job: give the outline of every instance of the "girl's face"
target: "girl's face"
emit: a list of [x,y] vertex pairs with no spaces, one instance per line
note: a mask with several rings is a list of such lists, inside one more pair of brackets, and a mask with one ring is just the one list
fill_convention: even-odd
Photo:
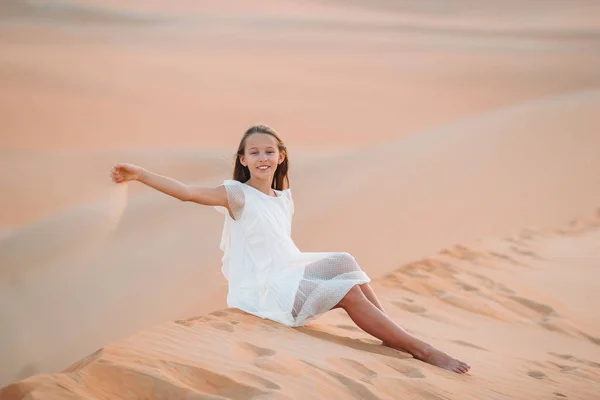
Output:
[[246,138],[244,155],[240,157],[240,162],[249,169],[251,178],[264,179],[272,179],[278,166],[284,160],[285,155],[281,153],[278,148],[278,144],[276,138],[269,134],[259,133],[254,133]]

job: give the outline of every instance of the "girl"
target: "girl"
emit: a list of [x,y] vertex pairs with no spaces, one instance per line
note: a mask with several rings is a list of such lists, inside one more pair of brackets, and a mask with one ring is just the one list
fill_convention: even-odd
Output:
[[370,279],[361,269],[354,258],[349,253],[317,252],[311,253],[301,252],[291,239],[291,224],[294,208],[288,177],[289,162],[286,148],[279,135],[268,126],[260,125],[249,128],[243,136],[238,148],[232,180],[225,180],[223,184],[212,188],[188,185],[130,164],[116,164],[111,171],[113,182],[120,183],[136,180],[182,201],[191,201],[203,205],[221,207],[226,213],[220,249],[224,252],[222,271],[228,282],[228,306],[293,327],[305,325],[317,317],[334,308],[342,308],[360,328],[383,341],[385,346],[408,352],[418,359],[457,373],[466,373],[471,367],[407,333],[387,316],[369,283]]

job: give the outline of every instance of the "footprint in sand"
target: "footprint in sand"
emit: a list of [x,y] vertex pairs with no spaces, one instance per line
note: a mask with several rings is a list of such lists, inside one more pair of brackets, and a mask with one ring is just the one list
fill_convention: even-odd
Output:
[[[242,382],[244,379],[232,379],[237,377],[225,372],[217,372],[202,368],[197,366],[163,361],[161,364],[161,370],[168,373],[168,376],[176,377],[176,381],[180,381],[189,387],[193,387],[197,392],[201,392],[204,398],[224,398],[224,395],[231,399],[241,400],[251,398],[257,398],[270,395],[271,393],[255,386],[256,380],[252,382]],[[124,384],[133,386],[138,385],[144,374],[128,374],[126,373],[121,376],[128,381]],[[161,381],[167,391],[173,383],[169,381]]]
[[569,354],[561,354],[550,352],[548,354],[561,359],[575,362],[596,368],[600,368],[600,363],[595,362],[578,358]]
[[547,353],[555,357],[567,360],[575,361],[579,360],[577,358],[571,355],[567,354],[560,354],[552,352]]
[[369,379],[378,375],[375,371],[370,369],[360,362],[352,359],[345,358],[329,359],[328,362],[333,368],[332,369],[336,371],[349,376],[355,379],[364,380],[362,381]]
[[490,289],[495,289],[498,285],[496,282],[489,278],[485,276],[471,271],[467,271],[467,274],[477,280],[478,284],[479,284],[485,288]]
[[478,346],[471,343],[460,340],[455,340],[451,342],[458,344],[462,346],[468,347],[484,351],[489,352],[489,350]]
[[335,327],[346,330],[351,331],[362,331],[356,326],[342,324],[338,324],[340,325],[335,325]]
[[527,372],[527,375],[536,379],[544,379],[548,376],[546,374],[540,371],[534,370]]
[[427,310],[426,308],[415,304],[408,304],[395,301],[393,301],[392,304],[404,310],[412,313],[421,314],[426,312]]
[[215,316],[219,316],[217,317],[225,316],[229,315],[229,313],[225,311],[215,311],[211,313],[208,315]]
[[[410,304],[394,301],[390,302],[395,306],[412,313],[417,314],[423,317],[450,325],[455,326],[462,326],[456,323],[456,320],[452,320],[452,319],[442,315],[438,315],[434,313],[429,312],[427,308],[414,304]],[[406,299],[408,301],[412,301],[414,300]]]
[[476,287],[467,283],[456,280],[456,285],[462,290],[469,292],[476,292],[480,290]]
[[561,372],[568,372],[573,371],[578,369],[578,367],[574,366],[566,365],[553,362],[549,362],[559,368]]
[[265,348],[253,345],[247,342],[243,342],[236,345],[235,351],[237,358],[246,361],[255,361],[257,358],[273,356],[277,352],[269,348]]
[[497,283],[496,285],[498,289],[502,292],[506,294],[515,294],[516,292],[505,285],[501,283]]
[[596,345],[600,345],[600,339],[596,337],[586,334],[585,332],[579,331],[579,333],[587,339],[587,340]]
[[529,229],[522,229],[518,236],[518,237],[523,241],[531,240],[535,238],[537,233],[533,230]]
[[515,259],[508,255],[501,253],[493,251],[489,253],[490,255],[503,260],[507,261],[512,264],[522,266],[527,266],[527,265]]
[[510,249],[514,252],[518,254],[532,258],[537,260],[541,260],[544,259],[535,253],[529,250],[524,249],[516,246],[511,246]]
[[234,332],[235,329],[234,328],[231,324],[223,322],[218,322],[211,324],[211,326],[219,330],[227,332]]
[[280,331],[280,327],[268,321],[266,321],[257,325],[257,328],[261,330],[261,331],[270,332],[276,332]]
[[420,369],[411,366],[406,364],[400,360],[392,360],[388,362],[387,361],[386,365],[408,378],[415,378],[419,379],[421,378],[425,378],[425,376]]
[[480,256],[479,252],[473,250],[465,246],[461,245],[457,245],[440,251],[440,254],[457,259],[469,261],[474,261],[481,257]]
[[424,271],[414,268],[407,268],[399,272],[401,273],[408,276],[419,279],[428,279],[430,276],[430,274]]
[[516,245],[524,245],[525,243],[525,242],[516,237],[504,237],[503,240],[509,243]]
[[404,280],[400,275],[399,277],[400,272],[396,271],[395,272],[389,273],[383,276],[383,278],[381,283],[385,286],[389,286],[393,287],[402,286]]
[[518,296],[509,296],[510,299],[521,304],[522,305],[542,315],[547,316],[552,315],[556,315],[555,310],[550,306],[545,304],[539,303],[529,299]]
[[211,318],[203,316],[199,316],[201,317],[192,317],[187,319],[174,321],[174,323],[184,326],[188,327],[194,325],[195,323],[199,323],[211,321]]
[[326,368],[317,365],[307,361],[302,360],[303,363],[326,374],[335,379],[342,385],[348,389],[349,394],[349,398],[365,400],[375,400],[380,399],[361,381],[353,378],[345,374]]
[[238,371],[232,374],[234,377],[239,378],[240,382],[250,381],[250,383],[257,383],[267,389],[274,390],[280,390],[281,386],[274,382],[258,375],[249,372],[243,371]]

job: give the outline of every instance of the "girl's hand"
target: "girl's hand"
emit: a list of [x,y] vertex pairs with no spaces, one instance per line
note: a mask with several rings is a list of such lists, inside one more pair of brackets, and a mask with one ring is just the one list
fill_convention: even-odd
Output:
[[143,170],[141,167],[131,164],[121,163],[115,165],[111,170],[111,175],[113,182],[118,183],[123,183],[129,181],[135,180],[139,180],[141,176]]

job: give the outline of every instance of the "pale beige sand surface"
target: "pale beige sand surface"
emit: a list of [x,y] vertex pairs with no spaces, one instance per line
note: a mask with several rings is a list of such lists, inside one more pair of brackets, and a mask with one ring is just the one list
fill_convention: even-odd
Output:
[[[418,398],[592,398],[597,391],[600,326],[593,305],[598,302],[598,210],[600,195],[600,29],[594,2],[550,2],[541,11],[534,0],[509,7],[506,2],[446,2],[446,8],[434,8],[433,2],[279,1],[241,2],[127,2],[3,2],[0,6],[0,305],[0,386],[19,381],[2,395],[33,390],[45,399],[65,387],[81,396],[119,394],[128,384],[142,398],[146,387],[157,398],[183,396],[193,392],[233,398],[263,395],[268,398],[323,397],[393,398],[399,393]],[[260,121],[278,128],[290,149],[295,206],[294,239],[304,251],[349,251],[374,280],[389,313],[403,326],[474,365],[470,377],[455,377],[378,346],[375,340],[354,329],[343,313],[333,312],[306,329],[291,330],[225,308],[226,283],[220,273],[219,239],[223,216],[209,208],[179,202],[136,184],[113,185],[108,175],[111,164],[125,160],[185,181],[212,185],[230,177],[233,155],[242,131]],[[53,375],[91,354],[95,355],[66,374]]]
[[0,399],[43,398],[213,398],[285,398],[422,399],[465,398],[472,399],[549,398],[594,399],[600,392],[599,337],[591,334],[600,330],[600,318],[589,304],[599,292],[600,232],[600,214],[571,222],[560,230],[523,230],[503,237],[487,238],[471,243],[449,247],[431,256],[399,267],[373,282],[390,316],[408,326],[411,332],[468,360],[473,367],[472,373],[462,376],[427,365],[404,354],[381,346],[380,342],[358,330],[343,312],[333,311],[307,327],[293,329],[231,309],[218,310],[207,315],[160,324],[101,348],[58,374],[41,374],[12,384],[0,391]]

